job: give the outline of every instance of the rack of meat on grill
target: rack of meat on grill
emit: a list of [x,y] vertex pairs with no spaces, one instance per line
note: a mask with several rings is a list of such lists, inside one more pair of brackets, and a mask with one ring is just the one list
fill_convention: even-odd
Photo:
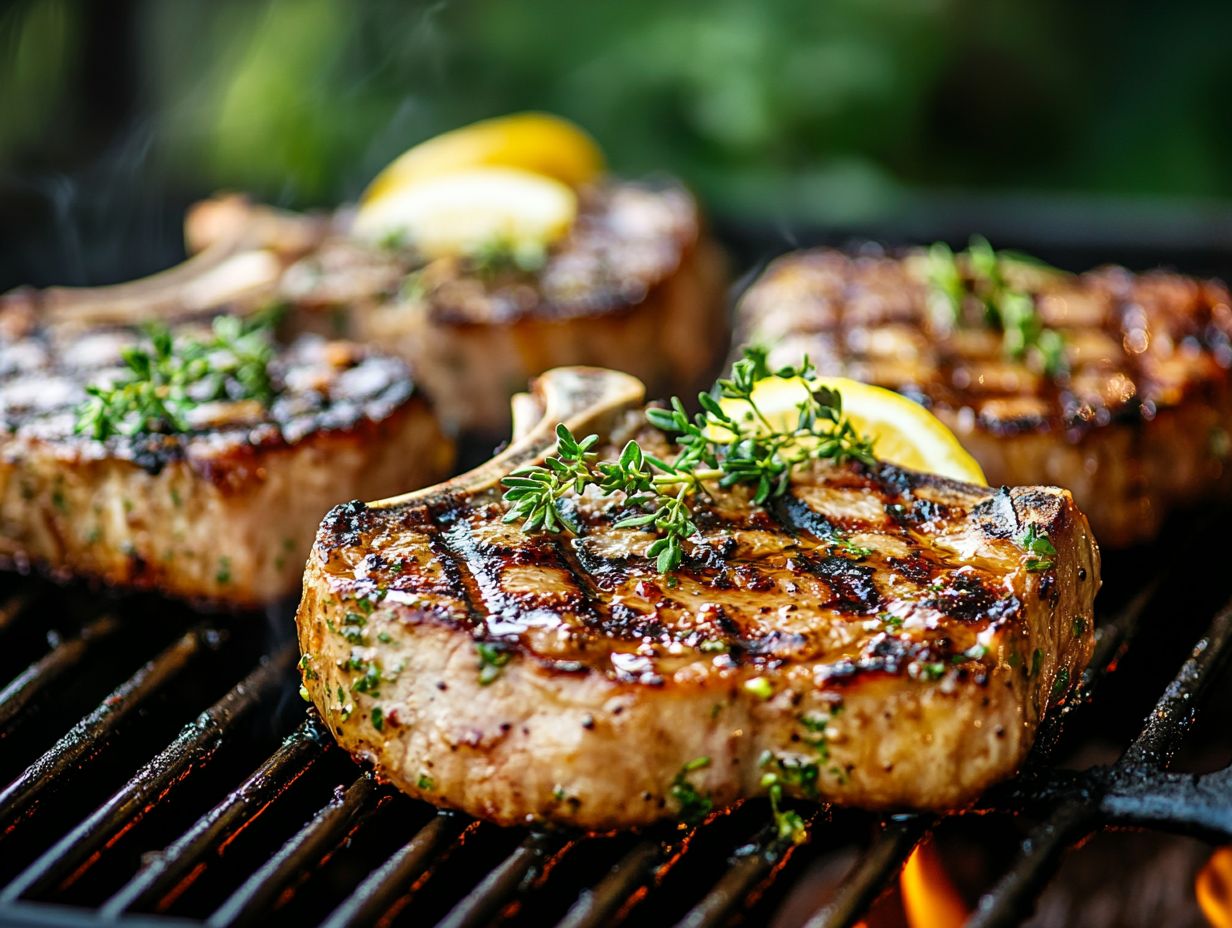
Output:
[[[782,256],[775,236],[725,256],[683,185],[609,177],[589,138],[555,118],[531,113],[433,139],[391,164],[353,207],[301,215],[222,195],[189,211],[186,263],[139,281],[96,288],[15,289],[0,301],[0,923],[19,925],[607,926],[934,926],[1232,924],[1232,590],[1226,578],[1226,507],[1232,482],[1232,295],[1218,280],[1060,260],[1066,270],[991,245],[813,248]],[[736,293],[726,293],[727,266],[749,269]]]

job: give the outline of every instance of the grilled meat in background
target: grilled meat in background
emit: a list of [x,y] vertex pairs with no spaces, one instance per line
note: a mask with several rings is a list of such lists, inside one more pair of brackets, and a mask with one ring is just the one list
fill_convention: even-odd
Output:
[[821,370],[891,387],[925,404],[955,432],[995,484],[1050,483],[1070,488],[1103,545],[1118,547],[1152,539],[1168,512],[1201,503],[1226,500],[1232,487],[1232,469],[1227,464],[1232,442],[1232,300],[1225,285],[1160,271],[1137,275],[1113,266],[1074,276],[1017,262],[1004,262],[1001,271],[1030,301],[1032,314],[1019,323],[1059,335],[1060,358],[1052,371],[1035,356],[1008,351],[1005,333],[986,323],[982,302],[969,293],[953,319],[937,312],[937,288],[923,252],[890,257],[874,247],[858,253],[819,248],[775,260],[746,293],[738,306],[738,340],[770,346],[773,362],[793,363],[806,353]]
[[[305,557],[322,514],[338,501],[358,495],[377,495],[441,479],[453,465],[453,448],[402,361],[353,344],[306,336],[271,351],[268,402],[225,397],[192,405],[183,430],[124,434],[135,418],[100,440],[79,427],[89,385],[107,385],[126,375],[123,350],[146,340],[135,330],[97,325],[43,325],[31,296],[18,294],[3,305],[0,356],[0,557],[6,565],[127,587],[156,589],[167,594],[236,607],[256,606],[298,593]],[[209,330],[208,324],[176,327],[176,339]]]
[[405,358],[435,404],[447,428],[497,439],[509,432],[509,397],[525,388],[529,379],[554,366],[589,363],[626,371],[646,381],[654,395],[691,394],[708,385],[728,345],[724,260],[704,228],[696,200],[678,184],[609,181],[580,190],[579,216],[563,240],[540,254],[519,254],[516,249],[422,262],[409,248],[372,246],[348,234],[350,214],[340,213],[324,228],[316,218],[296,219],[231,197],[204,202],[189,213],[186,237],[191,247],[209,249],[227,241],[254,241],[284,257],[297,254],[319,234],[316,243],[285,271],[274,296],[296,310],[288,319],[299,328],[374,343]]
[[[648,536],[612,525],[625,514],[617,501],[580,497],[571,516],[582,525],[577,537],[527,534],[505,521],[499,478],[550,451],[557,421],[582,434],[594,430],[617,448],[633,434],[650,450],[665,440],[641,418],[642,385],[627,376],[591,369],[563,369],[538,379],[534,400],[519,400],[520,437],[501,457],[448,483],[387,501],[340,505],[324,520],[310,558],[297,619],[305,689],[342,745],[410,794],[498,822],[551,821],[598,829],[637,825],[763,794],[772,781],[792,795],[873,807],[945,808],[963,804],[1018,768],[1050,703],[1063,696],[1089,660],[1100,558],[1086,521],[1065,490],[1040,487],[993,490],[877,465],[819,463],[797,476],[789,493],[766,508],[752,505],[745,490],[721,491],[694,510],[701,536],[688,542],[682,568],[665,577],[640,553]],[[1044,565],[1025,558],[1020,538],[1032,530],[1051,539],[1057,554]]]

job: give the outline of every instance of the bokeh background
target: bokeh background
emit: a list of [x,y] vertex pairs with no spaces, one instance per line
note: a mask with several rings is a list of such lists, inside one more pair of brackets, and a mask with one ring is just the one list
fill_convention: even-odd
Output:
[[153,270],[180,257],[179,216],[188,201],[225,187],[290,207],[325,207],[354,197],[378,168],[415,141],[472,119],[524,108],[549,109],[579,121],[600,140],[615,170],[634,175],[671,171],[699,190],[728,240],[753,249],[839,235],[959,239],[978,230],[1001,242],[1140,264],[1163,259],[1222,269],[1232,241],[1232,4],[1037,0],[459,0],[431,3],[340,0],[13,0],[0,7],[0,285],[105,282]]

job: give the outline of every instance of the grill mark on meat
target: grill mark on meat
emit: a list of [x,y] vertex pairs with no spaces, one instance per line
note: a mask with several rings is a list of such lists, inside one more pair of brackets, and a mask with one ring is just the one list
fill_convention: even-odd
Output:
[[810,354],[823,374],[843,375],[883,385],[922,402],[954,429],[994,483],[1029,485],[1047,479],[1071,488],[1102,543],[1120,547],[1152,538],[1169,511],[1230,497],[1232,480],[1219,434],[1232,433],[1232,296],[1222,282],[1197,280],[1166,272],[1134,274],[1119,268],[1104,268],[1073,276],[1019,272],[1015,284],[1030,295],[1043,324],[1062,336],[1068,370],[1049,377],[1031,355],[1019,360],[1005,355],[1001,332],[970,317],[962,326],[941,325],[929,309],[930,286],[918,263],[926,258],[919,250],[888,255],[864,249],[855,255],[821,248],[782,257],[743,295],[738,308],[740,342],[771,344],[771,367]]
[[442,523],[449,525],[458,511],[452,507],[449,511],[437,517],[438,525],[429,529],[430,539],[429,550],[440,565],[448,583],[450,595],[463,606],[473,629],[487,630],[486,613],[479,607],[483,600],[479,585],[464,558],[458,557],[450,547],[438,526]]
[[902,512],[907,512],[915,500],[915,488],[920,484],[921,476],[897,467],[885,464],[870,471],[868,477],[876,488],[878,494],[887,500],[890,505],[899,505]]
[[996,624],[1017,613],[1021,606],[1019,600],[1011,594],[999,595],[991,590],[972,569],[963,568],[950,574],[942,588],[925,601],[926,606],[965,622],[980,621],[989,621]]
[[880,632],[870,639],[858,658],[839,662],[826,668],[822,676],[826,682],[850,685],[872,676],[896,677],[910,674],[912,666],[941,663],[949,667],[954,659],[954,651],[951,640],[944,637],[929,638],[918,640]]
[[[446,518],[448,526],[441,534],[442,542],[461,564],[465,564],[470,582],[465,584],[487,615],[487,631],[496,636],[516,635],[535,625],[571,625],[570,619],[594,617],[593,598],[587,596],[578,577],[551,539],[542,535],[527,537],[517,546],[504,545],[476,537],[471,520],[489,518],[492,514],[491,507],[468,508],[450,513]],[[510,590],[511,573],[523,567],[537,569],[545,582],[549,580],[560,589]]]
[[767,658],[786,656],[804,649],[808,643],[808,638],[803,634],[796,632],[787,633],[776,630],[760,637],[749,639],[741,639],[733,642],[731,655],[738,664],[741,656],[746,655],[753,658]]
[[583,536],[573,540],[571,547],[579,568],[589,576],[596,587],[605,593],[610,592],[622,583],[629,575],[628,567],[634,558],[628,557],[617,559],[608,558],[595,553],[592,549],[592,541]]
[[552,539],[553,550],[560,562],[567,568],[582,594],[586,607],[593,612],[593,605],[600,597],[604,590],[586,568],[580,563],[572,538],[559,536]]
[[[336,503],[358,495],[372,498],[440,479],[451,466],[453,451],[425,400],[417,396],[405,363],[353,344],[309,336],[270,344],[271,402],[227,397],[212,399],[188,389],[194,400],[183,412],[191,428],[181,433],[78,435],[79,408],[90,388],[128,376],[123,351],[145,341],[135,327],[96,325],[90,298],[51,316],[37,312],[40,294],[25,311],[21,297],[0,297],[0,563],[19,569],[128,588],[149,588],[211,606],[255,608],[302,591],[302,560],[317,533],[326,551],[357,545],[369,537],[371,524],[362,502]],[[175,338],[208,331],[211,310],[191,319],[167,317]],[[143,307],[125,303],[131,320]]]
[[935,569],[918,551],[905,558],[888,557],[886,563],[903,577],[922,586],[928,584],[935,575]]
[[766,509],[790,535],[797,536],[801,533],[806,533],[819,541],[829,541],[835,539],[839,534],[837,527],[825,516],[814,509],[793,493],[790,492],[772,500]]
[[359,499],[336,505],[324,518],[322,525],[328,534],[323,536],[326,540],[327,550],[358,545],[363,537],[371,532],[372,526],[367,505]]
[[487,634],[497,637],[515,634],[526,629],[520,622],[512,628],[502,628],[504,615],[516,615],[516,605],[509,602],[499,585],[499,572],[479,554],[478,545],[471,534],[469,520],[472,511],[470,507],[452,508],[437,518],[442,530],[436,540],[441,551],[449,556],[457,572],[459,594],[464,595],[471,606],[471,611]]
[[[826,718],[828,764],[820,766],[814,794],[829,802],[935,808],[962,803],[1021,763],[1055,680],[1077,678],[1091,649],[1091,602],[1099,560],[1082,517],[1063,491],[1010,490],[1009,513],[1049,536],[1057,546],[1056,566],[1044,574],[1028,571],[1020,542],[988,531],[996,505],[974,513],[997,492],[875,466],[822,463],[796,474],[796,509],[753,506],[745,488],[719,489],[695,500],[699,533],[685,542],[686,566],[663,577],[641,553],[654,535],[612,526],[623,515],[619,499],[576,498],[578,536],[525,535],[504,523],[492,466],[476,475],[469,495],[463,477],[440,491],[374,507],[373,533],[330,559],[314,552],[304,586],[330,595],[307,597],[297,622],[320,679],[305,674],[305,686],[345,746],[372,759],[380,773],[415,795],[502,822],[553,821],[600,829],[645,823],[675,812],[670,789],[683,764],[702,755],[713,759],[688,782],[719,805],[766,792],[759,756],[799,753],[802,719]],[[431,509],[439,560],[456,559],[458,596],[470,594],[470,618],[447,601],[439,622],[411,622],[374,650],[387,668],[408,661],[400,677],[382,684],[379,700],[353,687],[349,647],[326,622],[361,578],[345,566],[360,563],[376,582],[390,560],[366,556],[392,543],[425,569],[411,576],[407,594],[378,602],[368,627],[394,623],[413,602],[416,584],[440,583],[445,569],[424,560],[429,536],[410,533],[398,510],[418,500]],[[442,660],[486,633],[500,644],[501,662]],[[376,706],[417,723],[378,731],[367,720]],[[616,449],[637,427],[610,417],[588,430],[616,432]],[[340,708],[330,695],[339,686],[354,693],[354,709]],[[657,455],[662,435],[637,433],[638,440]],[[902,506],[904,519],[883,517],[886,506]],[[558,783],[580,801],[561,804]],[[433,790],[422,786],[421,771],[431,770]],[[576,433],[589,423],[568,419]]]
[[658,617],[658,610],[651,613],[644,613],[623,602],[615,602],[607,611],[607,618],[595,627],[597,631],[621,641],[639,641],[644,640],[659,641],[665,638],[667,630]]
[[828,605],[844,612],[860,614],[873,614],[881,608],[884,601],[873,580],[876,571],[870,566],[863,566],[841,556],[829,555],[818,558],[800,556],[799,560],[809,572],[823,579],[832,592],[833,600]]

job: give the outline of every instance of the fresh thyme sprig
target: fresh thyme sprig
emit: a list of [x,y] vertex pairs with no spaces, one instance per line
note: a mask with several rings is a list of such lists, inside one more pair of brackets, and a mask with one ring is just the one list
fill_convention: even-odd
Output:
[[107,384],[93,384],[86,387],[87,398],[78,406],[74,431],[102,441],[116,435],[136,435],[156,432],[181,433],[189,430],[188,413],[198,404],[221,400],[256,400],[268,406],[275,392],[269,369],[273,353],[270,336],[277,314],[263,313],[246,320],[229,315],[215,318],[209,338],[176,338],[164,324],[150,324],[145,330],[150,344],[125,347],[121,356],[127,369],[119,379]]
[[939,242],[930,247],[927,257],[927,276],[931,287],[930,304],[934,312],[950,326],[963,323],[964,302],[970,294],[982,305],[985,325],[1002,331],[1003,354],[1015,361],[1033,357],[1048,376],[1055,377],[1066,371],[1065,343],[1061,333],[1044,326],[1031,295],[1013,285],[1005,273],[1007,266],[1019,264],[1054,270],[1032,259],[1009,252],[996,252],[984,237],[973,236],[966,251],[956,256],[946,244]]
[[468,255],[472,268],[481,278],[490,279],[511,273],[534,274],[542,270],[548,259],[547,249],[543,241],[519,240],[509,236],[497,236],[482,243]]
[[[605,497],[621,492],[634,513],[616,522],[615,527],[651,529],[659,536],[644,549],[662,574],[676,569],[683,560],[683,541],[697,533],[689,501],[713,482],[723,489],[742,484],[751,487],[753,503],[760,504],[787,491],[793,471],[804,462],[817,459],[872,461],[872,441],[859,434],[842,414],[840,394],[823,386],[812,389],[798,407],[795,426],[785,429],[773,424],[753,398],[755,384],[770,376],[811,381],[817,372],[806,358],[801,366],[769,370],[764,349],[746,349],[744,357],[733,366],[731,377],[717,382],[715,394],[699,394],[700,413],[690,416],[678,398],[672,398],[669,409],[651,408],[645,413],[650,424],[672,436],[679,451],[670,462],[647,452],[635,440],[627,443],[616,461],[599,461],[592,449],[599,439],[593,435],[578,440],[563,423],[556,427],[556,451],[541,464],[522,468],[503,478],[505,500],[511,504],[505,522],[522,520],[523,531],[580,532],[565,498],[593,486]],[[737,420],[721,406],[721,399],[744,401],[747,414]]]

